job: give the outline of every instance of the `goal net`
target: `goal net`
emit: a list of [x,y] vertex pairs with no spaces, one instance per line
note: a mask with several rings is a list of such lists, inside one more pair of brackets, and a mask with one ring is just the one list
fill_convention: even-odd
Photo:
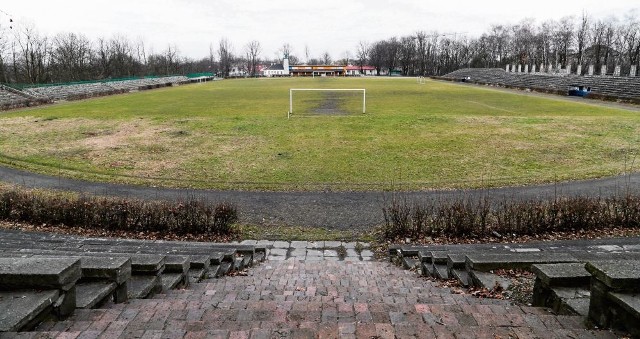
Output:
[[318,116],[345,115],[366,113],[366,89],[290,89],[289,96],[289,105],[288,118],[296,116]]

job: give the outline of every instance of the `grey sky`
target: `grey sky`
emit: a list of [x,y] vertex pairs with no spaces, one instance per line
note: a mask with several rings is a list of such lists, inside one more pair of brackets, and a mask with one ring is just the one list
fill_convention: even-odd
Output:
[[[362,40],[369,41],[410,34],[419,30],[446,33],[463,33],[475,37],[488,30],[491,24],[516,23],[525,18],[534,18],[538,23],[571,15],[578,16],[584,11],[596,18],[615,16],[620,19],[632,12],[640,15],[640,6],[635,0],[585,0],[573,1],[541,0],[526,2],[483,0],[465,1],[459,0],[395,0],[332,0],[314,1],[312,5],[304,1],[282,0],[261,1],[247,0],[188,1],[184,0],[85,0],[37,1],[13,0],[0,3],[0,10],[11,14],[17,23],[32,23],[42,33],[52,35],[61,32],[81,32],[92,39],[122,34],[133,40],[142,39],[157,52],[164,50],[170,44],[177,46],[181,54],[194,58],[207,57],[210,43],[216,47],[220,38],[225,37],[232,42],[236,53],[243,53],[244,45],[252,40],[258,40],[262,46],[262,57],[272,59],[283,43],[288,42],[293,48],[293,53],[304,60],[304,45],[309,46],[312,57],[317,57],[327,50],[335,60],[344,57],[347,50],[354,53],[356,44]],[[0,24],[5,25],[4,17]]]

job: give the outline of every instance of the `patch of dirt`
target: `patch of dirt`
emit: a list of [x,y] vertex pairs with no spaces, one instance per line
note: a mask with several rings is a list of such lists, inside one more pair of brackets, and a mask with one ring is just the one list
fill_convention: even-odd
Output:
[[146,126],[142,126],[138,123],[133,124],[131,123],[122,123],[113,128],[110,133],[101,133],[97,132],[91,133],[83,133],[89,137],[81,141],[82,145],[91,149],[94,151],[98,151],[110,148],[124,147],[128,145],[128,139],[133,136],[141,138],[148,138],[154,135]]

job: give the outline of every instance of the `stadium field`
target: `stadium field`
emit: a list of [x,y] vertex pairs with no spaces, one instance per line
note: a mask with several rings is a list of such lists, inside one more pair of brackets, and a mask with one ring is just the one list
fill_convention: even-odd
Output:
[[[0,113],[0,165],[30,170],[34,172],[88,180],[172,187],[253,190],[421,190],[439,188],[467,188],[518,185],[600,177],[634,171],[640,166],[640,113],[567,100],[532,96],[429,80],[421,85],[413,78],[288,78],[227,80],[111,96]],[[330,96],[309,97],[307,102],[294,96],[294,114],[288,120],[289,88],[366,88],[367,113],[359,112],[360,98],[342,99]],[[296,114],[297,107],[313,111],[323,114]]]

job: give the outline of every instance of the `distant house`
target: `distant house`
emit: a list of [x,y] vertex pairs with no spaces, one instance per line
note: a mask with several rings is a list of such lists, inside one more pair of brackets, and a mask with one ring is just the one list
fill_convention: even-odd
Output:
[[243,77],[247,76],[247,73],[245,69],[241,66],[236,65],[236,66],[231,67],[229,74],[230,77]]
[[265,77],[276,77],[289,76],[290,72],[289,61],[287,56],[285,56],[285,57],[282,64],[273,64],[265,68],[264,68],[262,72]]
[[376,71],[375,67],[366,65],[361,67],[360,66],[348,65],[350,66],[346,66],[346,75],[349,76],[372,75],[376,75]]

